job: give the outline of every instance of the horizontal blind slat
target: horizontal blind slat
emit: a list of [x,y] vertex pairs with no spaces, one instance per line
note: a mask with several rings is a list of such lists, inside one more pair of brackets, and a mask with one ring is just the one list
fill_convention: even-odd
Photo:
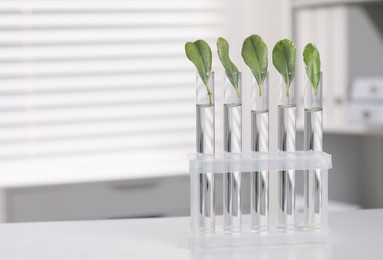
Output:
[[158,57],[172,57],[172,55],[184,55],[183,43],[162,43],[156,44],[149,42],[144,44],[116,45],[84,46],[52,46],[44,48],[36,47],[32,45],[27,46],[7,47],[0,48],[0,61],[16,59],[23,62],[28,61],[36,61],[40,59],[49,59],[52,61],[63,59],[69,60],[71,59],[92,58],[94,59],[106,57],[123,58]]
[[[75,14],[60,14],[62,15],[52,14],[42,15],[30,14],[4,15],[0,16],[0,31],[5,29],[22,30],[50,29],[48,28],[57,29],[68,28],[72,29],[88,27],[87,28],[103,29],[116,27],[123,28],[140,28],[145,27],[149,28],[168,27],[173,27],[184,26],[191,27],[196,25],[217,24],[217,20],[213,11],[199,16],[198,20],[195,20],[195,13],[152,13],[147,13],[115,14],[85,14],[81,13]],[[177,24],[173,22],[177,20]]]
[[160,89],[152,89],[150,95],[147,94],[148,91],[142,91],[138,89],[133,90],[122,92],[121,90],[119,93],[111,92],[87,93],[61,93],[58,95],[53,94],[39,95],[34,95],[31,93],[27,95],[15,96],[0,96],[0,110],[4,108],[19,105],[42,107],[47,106],[66,106],[97,103],[123,103],[121,102],[130,103],[147,103],[151,102],[154,103],[163,101],[167,101],[171,102],[172,100],[177,101],[177,99],[182,100],[195,100],[187,94],[183,89],[175,89],[170,92],[166,92]]
[[97,141],[87,139],[73,140],[59,140],[52,142],[33,142],[10,144],[2,144],[2,147],[6,150],[0,150],[0,159],[7,156],[12,157],[32,155],[57,155],[69,153],[90,153],[93,151],[98,151],[102,152],[104,151],[122,149],[126,150],[143,149],[150,149],[152,146],[157,147],[161,146],[165,147],[175,145],[191,143],[194,137],[193,132],[185,133],[180,132],[176,133],[157,134],[144,136],[136,135],[138,136],[128,136],[124,137],[118,136],[113,136],[109,138],[98,138]]
[[188,11],[192,10],[215,9],[219,8],[218,1],[185,1],[181,0],[171,1],[166,0],[162,1],[148,0],[144,1],[136,0],[135,1],[115,0],[112,2],[105,0],[80,0],[82,1],[74,0],[59,1],[55,0],[26,0],[22,1],[16,0],[6,0],[0,2],[0,9],[7,10],[21,10],[28,13],[29,10],[59,10],[63,11],[78,10],[86,11],[93,10],[97,10],[101,12],[106,12],[109,10],[123,9],[137,11],[139,10],[144,11],[150,10],[163,11],[171,11],[173,10],[178,11],[181,9]]
[[145,104],[140,103],[136,104],[119,105],[113,104],[109,106],[98,106],[90,107],[85,106],[69,109],[71,108],[40,109],[35,107],[34,109],[23,109],[11,111],[4,111],[0,112],[0,127],[21,127],[26,124],[41,125],[41,126],[48,125],[86,124],[95,124],[99,123],[104,124],[114,121],[121,121],[134,122],[138,120],[146,120],[149,122],[156,118],[178,118],[183,115],[186,117],[195,112],[194,100],[188,102],[182,101],[165,102],[159,105],[152,102]]
[[34,74],[62,74],[71,73],[76,74],[96,72],[100,72],[127,71],[135,71],[139,72],[152,71],[159,69],[172,71],[176,66],[174,65],[178,63],[177,69],[190,69],[190,65],[186,62],[184,57],[171,58],[145,59],[135,59],[104,61],[85,61],[63,62],[37,63],[31,62],[4,64],[0,64],[0,78],[4,75],[15,75],[31,74],[32,78]]
[[[25,91],[29,90],[32,91],[55,91],[78,89],[82,90],[85,89],[93,89],[109,87],[113,90],[113,86],[123,86],[127,88],[137,88],[156,85],[160,86],[182,84],[188,83],[190,87],[194,89],[195,71],[190,68],[190,69],[176,73],[172,71],[163,72],[155,74],[151,73],[152,77],[146,77],[141,74],[98,75],[92,76],[88,75],[84,75],[80,77],[67,77],[43,78],[28,77],[28,81],[25,80],[25,77],[21,78],[0,78],[0,91],[22,90]],[[154,77],[156,81],[152,81]]]
[[30,139],[35,139],[39,141],[61,139],[96,138],[104,136],[142,135],[153,134],[164,132],[170,132],[189,131],[194,128],[194,117],[192,116],[182,115],[182,117],[160,118],[154,118],[150,120],[136,120],[135,122],[121,121],[116,122],[112,121],[97,124],[94,128],[94,124],[85,122],[77,124],[57,125],[58,124],[48,125],[41,125],[37,124],[29,125],[30,130],[26,129],[25,125],[22,127],[12,127],[0,129],[0,143],[26,142]]
[[190,39],[197,37],[206,38],[215,32],[216,28],[207,28],[202,32],[195,28],[183,28],[131,28],[123,30],[119,29],[110,29],[102,32],[97,29],[62,30],[58,31],[54,30],[38,31],[29,31],[24,32],[14,31],[0,31],[0,45],[35,45],[39,44],[44,45],[67,44],[72,45],[77,43],[80,44],[90,44],[121,42],[131,43],[140,42],[163,42]]

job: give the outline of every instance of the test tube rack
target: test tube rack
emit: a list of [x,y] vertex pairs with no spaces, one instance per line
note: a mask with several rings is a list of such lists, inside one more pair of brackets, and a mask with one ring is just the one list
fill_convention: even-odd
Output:
[[[191,249],[233,246],[245,246],[301,243],[328,243],[330,238],[329,235],[327,203],[328,205],[328,171],[332,166],[332,160],[330,155],[323,152],[305,151],[297,151],[295,152],[283,152],[267,153],[255,152],[234,154],[230,153],[217,153],[209,155],[203,154],[189,154],[190,187],[191,207],[191,226],[189,242]],[[277,209],[270,209],[269,222],[268,227],[266,231],[258,232],[251,223],[251,216],[243,214],[241,229],[235,233],[228,233],[224,231],[222,220],[222,216],[216,213],[213,217],[215,218],[213,227],[208,231],[202,230],[200,224],[200,194],[202,194],[201,187],[198,182],[203,175],[212,173],[215,175],[236,171],[242,174],[253,174],[258,171],[267,171],[269,175],[278,174],[286,170],[295,170],[299,178],[309,174],[317,174],[320,172],[322,183],[321,182],[320,216],[305,216],[306,212],[299,212],[295,211],[295,224],[293,228],[286,229],[277,223]],[[217,181],[214,185],[220,185]],[[308,204],[306,208],[310,208]]]

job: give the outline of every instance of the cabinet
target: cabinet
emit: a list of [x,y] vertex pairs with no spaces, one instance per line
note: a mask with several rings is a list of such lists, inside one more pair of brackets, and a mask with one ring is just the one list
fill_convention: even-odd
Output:
[[189,211],[189,196],[187,191],[189,187],[189,183],[188,176],[181,176],[127,180],[103,182],[96,182],[69,184],[35,186],[23,187],[14,187],[3,189],[2,195],[3,199],[3,221],[12,222],[51,221],[66,220],[99,219],[133,218],[140,217],[157,217],[186,215]]
[[298,129],[303,129],[303,89],[304,67],[302,59],[303,49],[306,43],[312,42],[318,46],[322,60],[322,70],[324,74],[324,150],[333,155],[334,161],[333,175],[330,174],[329,186],[330,192],[329,198],[356,204],[369,208],[383,207],[383,171],[382,167],[383,101],[380,92],[383,85],[383,1],[331,0],[292,0],[292,36],[297,46],[297,78],[298,102],[299,110],[297,120]]
[[[185,216],[190,215],[189,178],[188,174],[153,178],[136,179],[113,181],[75,183],[71,184],[41,185],[3,188],[1,194],[1,210],[3,222],[23,222],[48,221],[106,219],[160,217]],[[217,185],[216,194],[217,203],[216,210],[222,213],[222,185]],[[250,193],[248,185],[244,185],[241,193],[246,194]],[[249,205],[249,196],[243,196],[243,205]],[[249,176],[245,175],[243,179],[243,183],[249,183]],[[222,176],[216,180],[222,184]]]
[[[362,96],[353,96],[354,88],[358,88],[361,81],[366,94],[378,80],[378,85],[383,83],[382,75],[383,59],[383,16],[383,1],[304,1],[293,1],[292,9],[293,15],[293,37],[297,46],[297,76],[298,106],[303,107],[303,89],[304,67],[302,59],[302,54],[305,44],[309,42],[316,44],[321,54],[324,92],[324,131],[328,133],[355,134],[382,134],[381,128],[375,123],[380,120],[383,126],[383,118],[379,110],[383,109],[383,98],[366,99]],[[303,109],[298,109],[297,123],[299,128],[303,128]]]

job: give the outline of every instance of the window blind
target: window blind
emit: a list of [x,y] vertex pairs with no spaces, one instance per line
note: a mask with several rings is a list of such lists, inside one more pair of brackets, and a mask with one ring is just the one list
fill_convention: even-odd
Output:
[[59,0],[42,1],[38,0],[0,0],[0,171],[2,175],[18,174],[25,179],[40,174],[59,180],[59,174],[78,177],[95,176],[106,178],[114,176],[121,177],[144,174],[176,174],[187,170],[186,153],[194,151],[195,127],[194,102],[195,96],[194,69],[184,54],[184,42],[201,38],[211,40],[217,35],[216,30],[220,26],[218,1],[141,1],[117,0],[113,1]]

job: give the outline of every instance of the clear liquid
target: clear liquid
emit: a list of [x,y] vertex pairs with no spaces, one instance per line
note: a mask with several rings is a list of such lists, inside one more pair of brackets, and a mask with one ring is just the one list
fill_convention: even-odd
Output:
[[[322,195],[323,197],[322,188],[322,176],[320,170],[311,170],[305,173],[304,184],[304,197],[305,203],[304,208],[305,222],[308,228],[312,229],[321,228],[322,220],[323,216],[322,215]],[[304,150],[322,151],[323,123],[323,112],[321,107],[317,109],[305,109],[304,114]]]
[[[240,231],[241,227],[241,219],[242,215],[241,206],[241,172],[228,172],[224,174],[223,184],[224,186],[223,192],[224,200],[224,229],[226,233],[235,233]],[[240,153],[242,149],[242,106],[239,104],[224,104],[224,150],[227,152]]]
[[[199,174],[198,185],[198,191],[199,189],[197,204],[198,202],[198,218],[200,233],[203,234],[209,234],[214,233],[215,227],[215,192],[214,173]],[[215,130],[214,105],[196,105],[196,126],[197,130],[196,141],[196,149],[198,153],[214,154],[215,150]]]
[[296,135],[296,105],[291,105],[289,106],[278,106],[278,149],[281,151],[295,151],[296,147],[295,141]]
[[268,152],[269,148],[269,113],[268,109],[263,111],[251,111],[251,147],[252,151],[267,152]]
[[196,126],[197,130],[196,141],[196,149],[198,153],[202,153],[213,154],[215,151],[215,126],[214,109],[214,105],[196,105]]
[[227,152],[240,153],[242,149],[242,108],[241,104],[225,104],[224,107],[224,150]]
[[304,111],[304,150],[322,151],[322,147],[323,125],[323,113],[322,108],[318,108],[320,109],[310,109],[312,110],[306,109]]
[[[287,231],[293,229],[295,224],[295,170],[288,170],[286,171],[281,171],[278,177],[279,191],[279,197],[278,224],[279,228]],[[296,135],[296,105],[290,105],[288,106],[278,106],[278,149],[281,151],[286,151],[290,152],[295,151],[296,147],[295,141]]]
[[[252,231],[260,233],[267,232],[269,220],[269,177],[267,171],[257,172],[251,173],[250,189],[251,217],[251,225]],[[268,152],[269,148],[269,113],[268,109],[263,111],[251,111],[251,151]]]

